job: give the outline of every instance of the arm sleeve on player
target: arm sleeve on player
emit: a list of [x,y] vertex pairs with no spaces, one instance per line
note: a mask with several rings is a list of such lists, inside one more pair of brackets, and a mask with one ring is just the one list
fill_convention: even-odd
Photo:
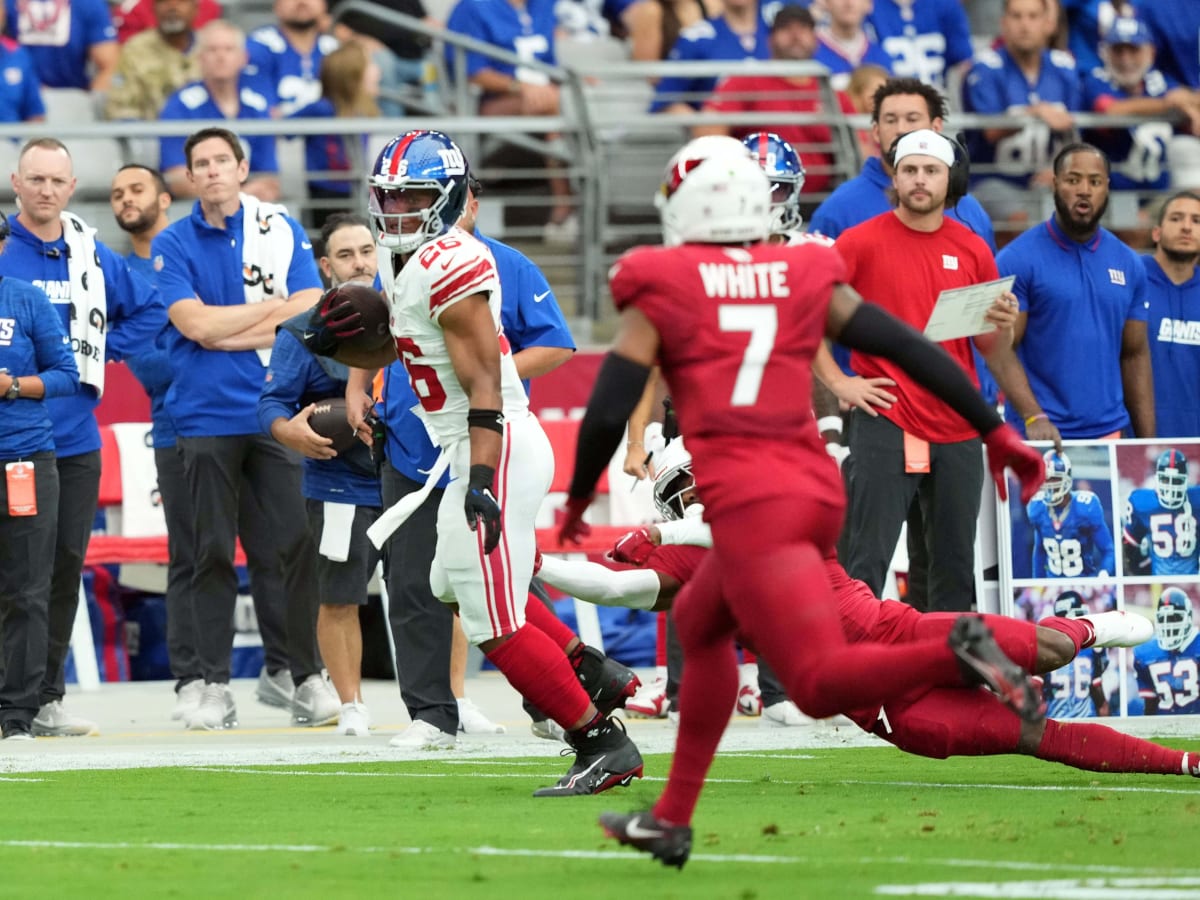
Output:
[[651,368],[609,351],[600,367],[578,436],[574,473],[568,495],[577,498],[587,497],[592,494],[599,479],[623,439],[628,419],[640,399]]
[[545,583],[576,598],[596,605],[650,610],[656,603],[660,588],[657,571],[645,569],[611,570],[599,564],[580,560],[569,561],[546,555],[538,574]]
[[889,315],[881,308],[869,302],[862,302],[844,326],[838,339],[852,348],[888,359],[899,365],[917,382],[941,398],[982,435],[986,435],[1003,423],[996,411],[988,405],[956,362],[941,348],[931,343],[911,327]]
[[690,545],[711,548],[713,544],[710,526],[701,519],[696,517],[657,523],[655,527],[659,530],[661,545]]

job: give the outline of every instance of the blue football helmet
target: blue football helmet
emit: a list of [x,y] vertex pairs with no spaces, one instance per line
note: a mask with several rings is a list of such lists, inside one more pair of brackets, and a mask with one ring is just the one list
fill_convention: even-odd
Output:
[[[416,129],[392,139],[380,152],[369,175],[369,211],[379,244],[397,252],[410,253],[428,241],[449,231],[461,217],[467,201],[469,168],[462,150],[443,132]],[[406,192],[433,192],[433,200],[420,209],[414,203],[403,212],[388,212],[386,201]],[[406,221],[416,220],[416,230],[405,230]]]
[[1191,638],[1194,632],[1194,617],[1192,601],[1184,591],[1177,587],[1169,587],[1163,591],[1156,606],[1155,617],[1155,630],[1157,641],[1163,650],[1176,650],[1182,648]]
[[1046,476],[1043,488],[1044,499],[1051,505],[1057,506],[1068,496],[1072,488],[1073,482],[1070,459],[1065,455],[1052,449],[1047,451],[1043,456]]
[[1077,618],[1088,614],[1089,610],[1083,598],[1077,591],[1067,590],[1059,594],[1054,603],[1054,617]]
[[799,208],[800,192],[805,182],[805,170],[800,156],[790,143],[772,132],[763,131],[746,136],[742,142],[751,152],[770,180],[772,189],[771,206],[772,213],[771,234],[778,234],[798,230],[804,221]]
[[1167,509],[1178,509],[1183,507],[1187,498],[1188,476],[1188,466],[1186,458],[1182,452],[1176,449],[1169,449],[1162,452],[1157,458],[1155,476],[1155,488],[1160,504]]

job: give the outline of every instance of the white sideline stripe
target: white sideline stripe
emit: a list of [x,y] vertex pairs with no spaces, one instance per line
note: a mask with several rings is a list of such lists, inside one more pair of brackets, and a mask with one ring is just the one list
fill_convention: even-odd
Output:
[[30,777],[8,777],[0,776],[0,782],[43,782],[47,779]]
[[988,789],[1017,791],[1072,792],[1115,792],[1161,794],[1200,795],[1200,787],[1189,789],[1178,789],[1147,787],[1107,786],[1102,784],[1086,786],[1046,785],[1019,785],[976,783],[943,783],[892,781],[843,780],[837,783],[845,785],[886,786],[954,789]]
[[1159,877],[1155,878],[1090,879],[1059,879],[1040,881],[1001,882],[997,883],[976,882],[925,883],[906,885],[879,885],[874,890],[875,894],[899,896],[990,898],[989,900],[1024,900],[1032,898],[1046,898],[1050,900],[1123,900],[1135,896],[1151,900],[1197,900],[1200,896],[1196,878]]
[[[465,777],[486,779],[507,778],[557,778],[562,776],[561,770],[541,772],[528,771],[517,773],[474,772],[468,773],[374,772],[361,772],[341,770],[327,771],[285,770],[273,768],[254,768],[207,766],[189,767],[191,771],[232,774],[264,775],[290,777],[347,777],[436,779]],[[764,783],[763,778],[749,779],[720,779],[708,778],[705,783],[746,784]],[[771,778],[768,783],[784,785],[806,785],[812,783],[807,781],[788,781]],[[643,782],[665,783],[666,778],[647,776],[639,779]]]
[[[383,853],[417,855],[450,853],[481,856],[569,859],[632,860],[644,864],[646,857],[626,850],[551,850],[536,848],[454,847],[370,846],[299,844],[216,844],[173,842],[109,842],[0,839],[0,847],[40,849],[103,850],[217,851],[262,853],[269,852],[320,853],[330,852]],[[865,857],[853,861],[858,865],[939,865],[985,869],[1002,869],[1022,871],[1063,871],[1156,878],[1170,878],[1177,883],[1189,878],[1200,879],[1200,870],[1164,869],[1058,863],[959,859],[920,859],[905,857]],[[812,865],[820,860],[812,857],[742,854],[702,854],[691,854],[689,860],[720,863],[739,862],[757,864]]]

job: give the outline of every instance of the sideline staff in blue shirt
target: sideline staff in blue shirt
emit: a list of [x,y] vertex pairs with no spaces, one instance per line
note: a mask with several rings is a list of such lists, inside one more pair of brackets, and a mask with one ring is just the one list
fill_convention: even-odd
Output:
[[1014,409],[1006,409],[1006,418],[1031,440],[1046,440],[1046,419],[1067,439],[1097,439],[1116,436],[1131,426],[1135,437],[1155,436],[1154,399],[1147,332],[1146,279],[1143,264],[1132,250],[1099,224],[1109,201],[1109,159],[1094,145],[1073,143],[1062,149],[1053,161],[1055,214],[1044,223],[1025,232],[1002,250],[996,259],[1000,275],[1016,275],[1013,291],[1021,304],[1015,331],[1016,350],[1041,410],[1022,421]]

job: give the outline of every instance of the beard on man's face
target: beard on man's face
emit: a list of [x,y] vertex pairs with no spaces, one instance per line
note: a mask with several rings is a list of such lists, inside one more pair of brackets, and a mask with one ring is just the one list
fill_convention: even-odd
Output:
[[156,222],[158,215],[157,207],[136,208],[139,214],[131,219],[123,215],[117,217],[117,222],[120,228],[129,234],[137,234],[149,229]]
[[1054,197],[1055,207],[1060,223],[1069,234],[1088,235],[1095,231],[1100,221],[1108,208],[1109,198],[1107,193],[1099,207],[1092,205],[1090,213],[1076,214],[1072,208],[1074,204],[1064,199],[1059,192],[1055,190]]

